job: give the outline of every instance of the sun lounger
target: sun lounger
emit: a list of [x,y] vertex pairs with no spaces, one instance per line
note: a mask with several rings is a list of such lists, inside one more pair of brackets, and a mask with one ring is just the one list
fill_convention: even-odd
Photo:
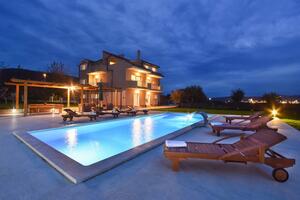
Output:
[[72,121],[74,117],[86,117],[90,118],[90,121],[95,120],[96,120],[97,114],[94,112],[88,112],[78,113],[70,109],[64,109],[65,112],[67,112],[67,114],[62,115],[63,121],[66,121],[68,118],[71,122]]
[[124,113],[126,113],[131,110],[129,108],[125,109],[121,109],[117,107],[114,109],[117,109],[115,110],[121,114]]
[[129,111],[128,110],[127,114],[135,115],[140,112],[141,112],[146,115],[147,113],[148,115],[149,110],[145,108],[136,108],[128,107]]
[[270,149],[273,146],[287,139],[284,135],[280,134],[273,130],[265,128],[260,130],[253,134],[247,137],[241,136],[240,140],[232,144],[223,144],[219,142],[234,136],[225,137],[212,143],[185,142],[181,141],[178,143],[170,143],[170,141],[166,141],[164,148],[164,153],[165,157],[172,161],[172,167],[174,171],[179,170],[179,161],[187,159],[203,159],[220,160],[226,162],[248,163],[249,162],[264,164],[273,168],[273,172],[272,175],[275,180],[281,182],[288,180],[290,174],[284,169],[295,165],[295,159],[289,159]]
[[102,115],[107,115],[105,114],[112,115],[114,119],[115,118],[119,117],[120,112],[117,111],[119,110],[114,109],[112,110],[102,110],[96,111],[97,115],[97,116]]
[[220,132],[226,129],[238,130],[245,131],[256,131],[260,129],[260,128],[267,127],[267,123],[271,120],[271,118],[267,116],[264,116],[253,120],[246,124],[240,124],[242,123],[236,124],[232,124],[217,122],[211,122],[208,124],[212,127],[213,133],[217,133],[217,136],[220,136]]
[[125,114],[134,116],[137,114],[137,110],[134,109],[130,107],[126,108],[128,109],[124,109],[116,108],[116,109],[120,114],[123,113],[127,113]]
[[231,124],[233,122],[231,121],[237,120],[241,120],[241,122],[249,120],[250,121],[252,121],[256,119],[262,115],[262,112],[255,112],[255,113],[249,116],[225,116],[225,119],[227,123]]

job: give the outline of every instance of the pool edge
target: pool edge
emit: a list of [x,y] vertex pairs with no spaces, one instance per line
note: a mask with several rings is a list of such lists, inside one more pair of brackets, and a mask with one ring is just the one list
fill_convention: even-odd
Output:
[[51,147],[26,132],[13,132],[13,135],[17,138],[27,146],[41,158],[65,177],[70,181],[75,184],[86,181],[98,175],[106,172],[111,169],[120,165],[146,152],[151,150],[160,145],[167,139],[172,139],[181,135],[193,129],[193,128],[205,126],[203,122],[204,121],[200,121],[188,126],[173,132],[149,142],[136,147],[111,157],[105,160],[96,163],[89,166],[84,166],[71,159],[70,158]]

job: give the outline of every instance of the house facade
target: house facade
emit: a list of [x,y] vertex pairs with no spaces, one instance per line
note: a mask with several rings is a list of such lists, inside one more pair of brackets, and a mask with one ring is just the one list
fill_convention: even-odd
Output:
[[80,83],[98,87],[100,82],[102,88],[103,100],[99,103],[99,92],[88,92],[84,94],[84,100],[87,102],[105,106],[110,105],[121,107],[131,106],[142,107],[156,106],[159,105],[159,96],[162,91],[161,82],[163,76],[159,71],[159,66],[156,65],[141,59],[141,55],[140,51],[137,51],[137,56],[135,60],[126,59],[123,55],[118,55],[105,51],[103,51],[101,59],[94,61],[86,59],[81,61],[79,67],[79,73]]

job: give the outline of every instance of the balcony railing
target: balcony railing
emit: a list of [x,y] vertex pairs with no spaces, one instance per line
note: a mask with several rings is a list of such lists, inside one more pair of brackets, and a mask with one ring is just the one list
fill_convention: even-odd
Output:
[[[111,87],[111,83],[109,82],[102,82],[102,86],[105,88],[107,88]],[[93,81],[95,82],[91,81],[88,83],[93,86],[97,86],[96,87],[98,86],[98,82]]]
[[150,83],[145,83],[145,84],[142,82],[141,81],[127,80],[127,87],[136,88],[143,88],[151,90],[160,90],[163,88],[159,85]]
[[127,83],[127,87],[136,88],[146,88],[146,87],[145,83],[144,85],[143,82],[140,81],[128,80],[125,82]]
[[151,89],[156,90],[161,90],[161,86],[156,84],[151,84]]

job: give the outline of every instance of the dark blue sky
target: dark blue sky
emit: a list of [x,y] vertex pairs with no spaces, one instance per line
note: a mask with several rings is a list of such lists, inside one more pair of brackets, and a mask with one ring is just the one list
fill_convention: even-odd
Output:
[[28,68],[39,70],[44,70],[51,61],[61,61],[67,65],[70,73],[77,74],[77,65],[82,58],[98,59],[103,49],[134,58],[136,49],[141,49],[143,58],[161,66],[161,70],[166,76],[163,83],[166,92],[193,84],[200,84],[209,96],[222,96],[229,95],[231,90],[239,87],[245,90],[247,95],[260,95],[265,92],[272,91],[288,95],[300,93],[300,0],[294,0],[255,0],[251,1],[235,0],[154,0],[118,1],[86,0],[77,1],[67,0],[32,0],[28,1],[0,0],[0,62],[13,66],[20,64]]

